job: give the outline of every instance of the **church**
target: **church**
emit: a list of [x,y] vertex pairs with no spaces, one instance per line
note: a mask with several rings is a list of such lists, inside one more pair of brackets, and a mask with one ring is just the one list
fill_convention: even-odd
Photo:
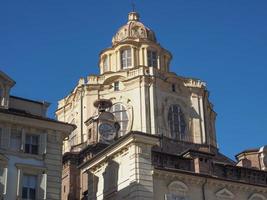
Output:
[[101,51],[99,57],[99,75],[90,75],[86,78],[81,78],[71,93],[58,102],[58,107],[56,114],[58,120],[76,125],[76,129],[63,142],[62,200],[70,199],[111,200],[218,200],[226,199],[241,200],[267,200],[267,146],[259,148],[245,150],[236,155],[236,161],[231,160],[220,152],[217,145],[215,124],[216,114],[209,99],[209,94],[205,82],[198,79],[183,77],[171,72],[171,64],[172,54],[159,44],[153,31],[142,23],[138,12],[129,12],[127,23],[120,28],[113,37],[111,46]]

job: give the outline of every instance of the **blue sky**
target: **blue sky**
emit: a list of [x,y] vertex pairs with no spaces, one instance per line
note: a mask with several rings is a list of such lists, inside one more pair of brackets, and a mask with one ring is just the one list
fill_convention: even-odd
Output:
[[[179,75],[199,78],[207,82],[211,100],[217,113],[217,133],[219,146],[222,152],[233,158],[235,154],[247,148],[259,147],[267,143],[267,48],[267,0],[227,0],[223,1],[215,0],[142,0],[136,0],[136,7],[141,16],[142,21],[156,32],[157,38],[161,45],[172,52],[173,58],[170,69]],[[17,83],[12,91],[13,95],[39,100],[45,100],[52,103],[49,113],[49,117],[54,117],[57,101],[69,93],[74,87],[80,77],[98,73],[98,55],[101,50],[111,45],[111,39],[117,29],[127,21],[127,14],[131,9],[131,0],[82,0],[76,1],[64,0],[22,0],[0,0],[0,68],[12,77]]]

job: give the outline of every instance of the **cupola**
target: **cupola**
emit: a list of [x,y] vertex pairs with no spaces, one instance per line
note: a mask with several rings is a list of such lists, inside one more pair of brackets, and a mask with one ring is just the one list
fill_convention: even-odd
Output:
[[128,22],[120,28],[119,29],[115,35],[112,40],[112,44],[115,45],[121,42],[128,40],[135,40],[137,41],[142,40],[146,40],[154,42],[156,42],[156,38],[154,32],[139,21],[140,16],[139,15],[137,12],[130,12],[128,15]]
[[160,71],[165,72],[169,72],[169,65],[172,57],[171,53],[167,50],[161,47],[161,45],[157,42],[155,34],[152,30],[144,25],[140,20],[140,15],[136,12],[130,12],[128,15],[128,20],[126,24],[120,27],[112,39],[112,46],[103,50],[100,54],[99,64],[100,70],[100,74],[114,72],[122,71],[126,71],[140,67],[152,67]]

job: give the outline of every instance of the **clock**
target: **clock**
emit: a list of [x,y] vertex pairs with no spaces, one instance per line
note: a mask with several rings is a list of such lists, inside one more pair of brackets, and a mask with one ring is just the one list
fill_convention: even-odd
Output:
[[105,123],[101,123],[103,124],[100,124],[99,128],[99,132],[102,137],[103,140],[108,141],[113,140],[115,138],[116,134],[116,132],[114,128],[111,124]]

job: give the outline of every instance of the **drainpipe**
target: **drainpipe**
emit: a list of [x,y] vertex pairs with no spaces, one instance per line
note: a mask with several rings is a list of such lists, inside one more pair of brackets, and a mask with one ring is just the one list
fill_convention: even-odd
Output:
[[205,178],[205,181],[202,185],[202,192],[203,200],[206,200],[205,189],[205,187],[207,183],[207,178]]

